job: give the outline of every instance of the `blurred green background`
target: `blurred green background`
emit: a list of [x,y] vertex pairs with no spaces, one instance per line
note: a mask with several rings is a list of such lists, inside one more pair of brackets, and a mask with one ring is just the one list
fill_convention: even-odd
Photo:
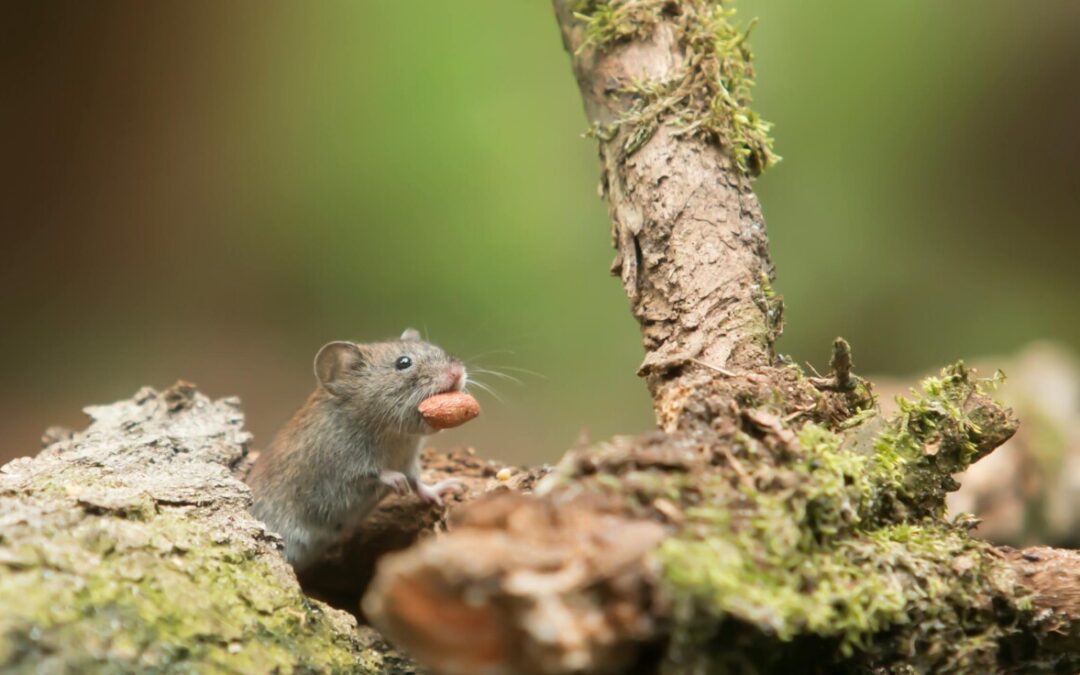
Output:
[[[524,384],[492,379],[503,401],[482,396],[484,417],[439,439],[439,444],[474,444],[484,454],[512,461],[553,460],[585,430],[594,438],[651,427],[646,389],[634,374],[643,352],[619,285],[607,272],[612,255],[605,206],[596,196],[598,162],[549,4],[542,0],[290,2],[101,1],[5,3],[0,11],[0,143],[3,149],[0,274],[0,458],[33,453],[47,424],[82,425],[80,406],[129,396],[143,383],[163,387],[182,376],[213,396],[239,394],[260,446],[312,388],[311,359],[323,341],[340,338],[371,340],[398,334],[408,324],[484,368],[512,367]],[[822,367],[837,333],[852,340],[861,371],[904,373],[963,357],[1011,351],[1038,337],[1080,346],[1077,256],[1080,244],[1080,3],[1070,0],[740,1],[741,19],[761,18],[752,40],[759,58],[757,107],[776,127],[777,148],[786,160],[758,181],[789,319],[781,350]]]

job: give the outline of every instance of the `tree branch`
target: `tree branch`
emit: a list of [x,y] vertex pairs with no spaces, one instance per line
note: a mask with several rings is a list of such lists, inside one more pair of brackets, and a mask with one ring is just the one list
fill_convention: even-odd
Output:
[[734,373],[753,371],[772,363],[772,343],[780,331],[782,307],[768,288],[773,274],[763,216],[748,175],[739,169],[730,153],[708,136],[685,133],[662,115],[611,126],[641,107],[648,93],[628,91],[643,82],[666,83],[687,78],[687,68],[702,68],[701,62],[687,66],[688,55],[678,22],[656,15],[648,37],[600,46],[588,40],[586,23],[575,18],[576,0],[554,2],[565,46],[570,53],[588,116],[600,136],[601,184],[609,205],[616,256],[612,269],[620,278],[642,330],[646,355],[639,372],[648,379],[661,429],[671,430],[694,422],[684,418],[687,407],[705,399],[712,387],[709,366]]

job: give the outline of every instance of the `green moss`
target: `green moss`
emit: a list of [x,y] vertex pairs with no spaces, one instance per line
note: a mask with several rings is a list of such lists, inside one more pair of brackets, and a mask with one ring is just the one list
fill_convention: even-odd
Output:
[[875,444],[876,453],[903,468],[904,476],[898,495],[915,514],[941,518],[945,511],[945,494],[959,487],[951,475],[962,471],[977,459],[1010,436],[1015,429],[1015,422],[986,396],[1002,380],[1000,373],[989,379],[979,380],[962,363],[943,370],[939,377],[926,378],[911,398],[898,397],[899,414],[889,423]]
[[0,604],[6,611],[0,622],[0,661],[9,672],[34,671],[55,658],[70,670],[184,672],[359,672],[351,642],[333,629],[329,618],[292,586],[283,585],[268,565],[217,542],[178,512],[165,511],[146,524],[104,516],[85,519],[69,532],[59,528],[37,551],[40,563],[17,566],[0,574]]
[[621,2],[606,2],[594,0],[584,0],[575,7],[575,17],[586,23],[586,39],[579,50],[592,46],[602,47],[633,38],[645,38],[650,34],[654,26],[659,22],[664,3],[653,0],[625,0]]
[[628,109],[616,123],[594,127],[594,134],[608,142],[622,132],[622,151],[628,156],[644,145],[660,124],[671,124],[678,134],[701,135],[712,139],[728,151],[738,167],[745,173],[758,175],[781,159],[773,152],[772,126],[751,109],[753,84],[753,55],[747,40],[753,25],[743,28],[733,24],[734,10],[715,0],[592,0],[579,4],[576,16],[584,22],[586,39],[582,46],[606,49],[626,40],[647,37],[666,14],[670,15],[684,56],[683,68],[668,80],[625,82],[616,93],[628,100]]
[[683,606],[679,614],[694,617],[692,634],[701,635],[704,622],[718,628],[731,621],[752,625],[763,637],[789,642],[807,634],[836,644],[836,665],[873,653],[894,653],[932,668],[962,672],[962,667],[993,664],[999,640],[1007,634],[1019,607],[1003,614],[982,599],[999,595],[1003,584],[1008,584],[1007,571],[988,554],[986,545],[969,538],[965,533],[936,526],[897,525],[874,530],[804,553],[793,547],[783,556],[762,554],[759,545],[748,536],[680,537],[664,543],[659,554],[671,592]]
[[[754,462],[752,479],[731,490],[731,480],[695,478],[696,490],[671,496],[672,482],[665,485],[667,498],[684,506],[685,522],[657,551],[663,583],[676,605],[669,669],[679,673],[703,667],[717,673],[746,666],[729,662],[734,651],[750,655],[755,668],[786,670],[808,653],[835,669],[861,672],[870,666],[895,667],[883,660],[887,654],[901,658],[915,672],[965,672],[997,669],[1001,645],[1031,618],[1027,601],[1012,585],[1011,571],[984,544],[942,518],[943,496],[952,472],[962,469],[988,445],[987,430],[978,420],[997,408],[982,398],[994,380],[980,381],[960,364],[926,380],[913,398],[903,401],[899,416],[883,424],[870,423],[877,413],[861,411],[843,434],[810,422],[798,429],[796,446],[781,445],[782,452],[753,451],[772,460]],[[695,654],[706,662],[686,663]],[[777,639],[789,648],[776,649]]]

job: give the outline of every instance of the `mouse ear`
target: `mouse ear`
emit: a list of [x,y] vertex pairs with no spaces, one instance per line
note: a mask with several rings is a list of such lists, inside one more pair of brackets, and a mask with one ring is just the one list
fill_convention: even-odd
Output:
[[421,337],[420,333],[415,329],[411,328],[407,328],[401,335],[400,339],[403,341],[420,341]]
[[340,394],[339,382],[343,376],[358,365],[363,362],[363,356],[358,346],[354,343],[343,341],[335,341],[324,345],[319,351],[315,358],[314,371],[321,385],[332,394]]

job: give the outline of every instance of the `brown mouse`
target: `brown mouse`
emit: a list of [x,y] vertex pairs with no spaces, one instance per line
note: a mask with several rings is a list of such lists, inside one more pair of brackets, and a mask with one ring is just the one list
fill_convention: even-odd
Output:
[[298,571],[316,561],[343,533],[361,523],[390,491],[403,495],[413,491],[428,503],[442,505],[442,494],[462,488],[460,481],[450,480],[427,486],[420,479],[419,451],[424,436],[434,432],[417,410],[423,400],[440,393],[463,390],[467,383],[467,372],[461,361],[422,339],[417,331],[409,329],[397,341],[363,344],[342,341],[327,343],[317,354],[314,365],[318,386],[256,461],[247,480],[255,498],[251,512],[284,539],[285,556]]

